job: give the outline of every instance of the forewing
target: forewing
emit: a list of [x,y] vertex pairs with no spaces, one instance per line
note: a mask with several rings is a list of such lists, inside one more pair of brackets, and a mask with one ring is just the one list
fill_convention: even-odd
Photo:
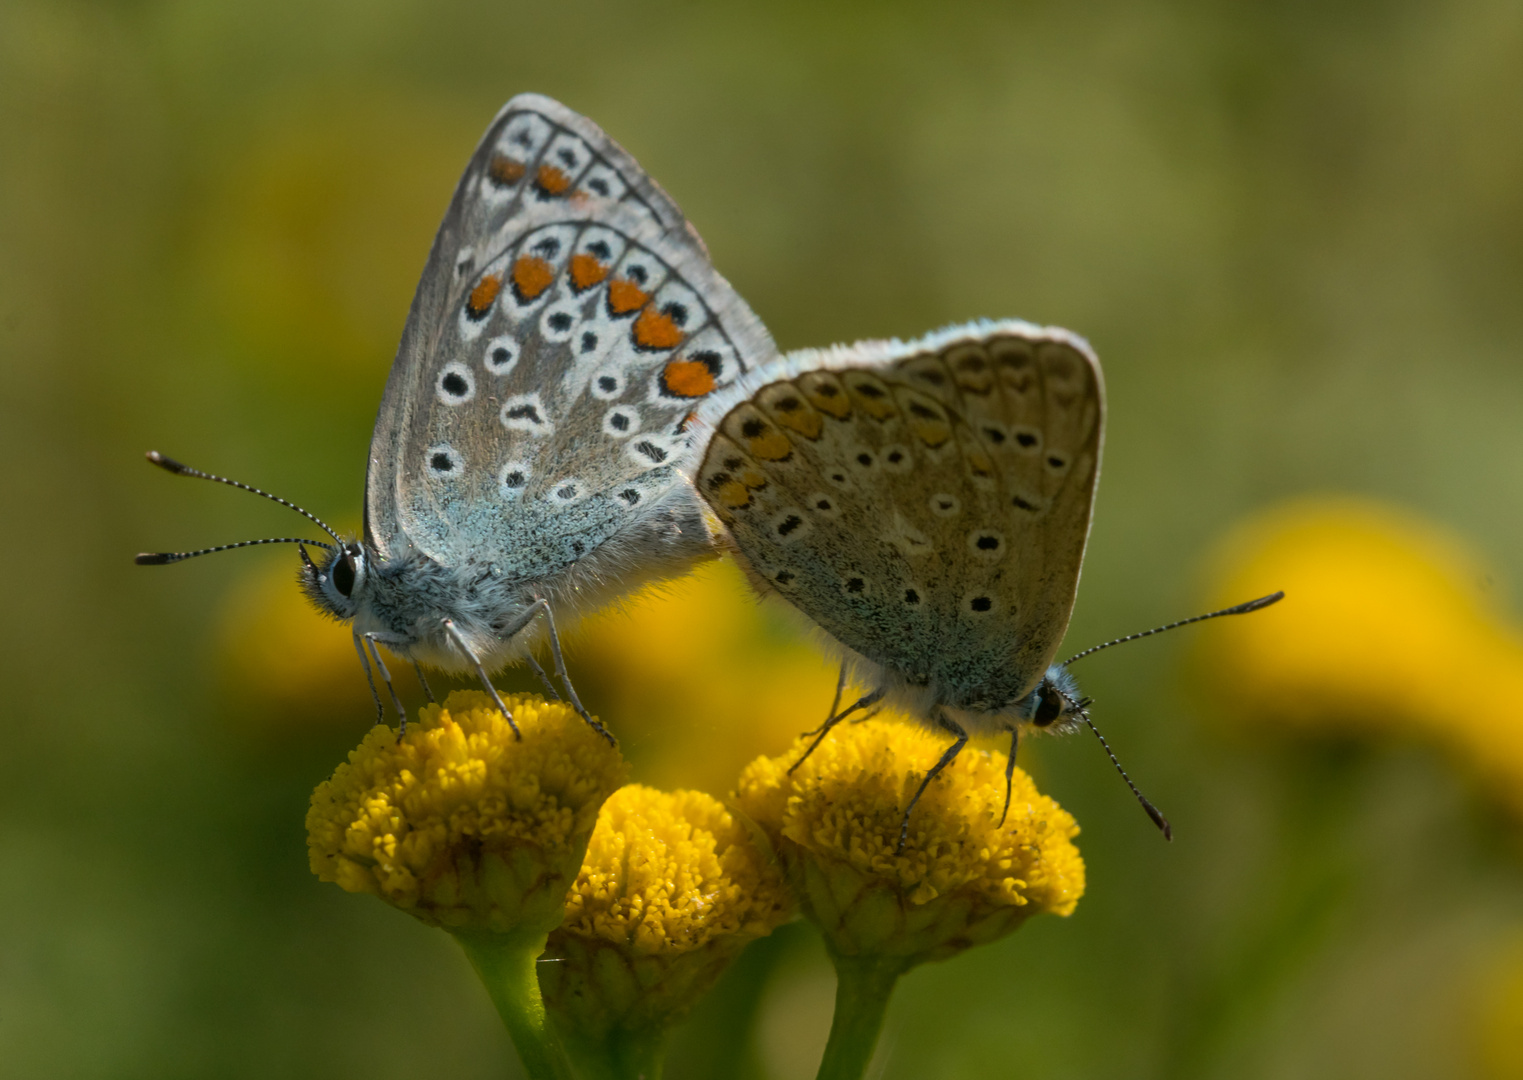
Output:
[[936,684],[950,705],[990,708],[1017,701],[1035,685],[1060,643],[1072,608],[1088,531],[1101,450],[1103,394],[1099,365],[1082,340],[1061,331],[1008,321],[953,328],[918,341],[875,343],[792,354],[707,403],[700,415],[713,429],[695,481],[755,572],[850,649],[920,685]]
[[475,558],[514,578],[542,578],[588,554],[664,500],[690,498],[676,470],[691,447],[683,422],[699,400],[775,353],[765,329],[710,264],[700,242],[672,203],[597,126],[547,99],[527,95],[511,101],[491,127],[466,169],[430,256],[381,405],[367,475],[367,538],[383,556],[411,545],[447,567]]

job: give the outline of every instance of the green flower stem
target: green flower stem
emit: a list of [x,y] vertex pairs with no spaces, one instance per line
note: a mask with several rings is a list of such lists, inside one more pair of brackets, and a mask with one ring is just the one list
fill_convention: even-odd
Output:
[[816,1080],[860,1080],[871,1061],[889,1001],[898,978],[909,966],[905,958],[878,956],[842,956],[831,951],[838,979],[834,1015],[830,1034]]
[[526,1073],[533,1080],[575,1080],[562,1046],[549,1028],[538,982],[536,962],[545,947],[548,932],[503,934],[484,931],[457,931],[454,935],[485,986],[520,1056]]
[[584,1080],[660,1080],[663,1072],[667,1031],[663,1026],[641,1031],[614,1030],[602,1041],[573,1039],[569,1037],[565,1040],[575,1064],[577,1075]]
[[667,1032],[663,1027],[637,1033],[627,1032],[620,1038],[616,1048],[620,1080],[661,1080],[663,1070]]

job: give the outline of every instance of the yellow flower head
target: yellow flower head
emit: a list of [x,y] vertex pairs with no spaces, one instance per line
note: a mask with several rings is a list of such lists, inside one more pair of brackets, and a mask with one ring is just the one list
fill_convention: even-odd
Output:
[[686,1012],[747,942],[768,934],[791,914],[792,904],[780,871],[744,825],[715,798],[693,790],[664,793],[638,784],[618,790],[602,807],[581,870],[566,901],[565,921],[551,936],[539,975],[547,1005],[560,1022],[587,1036],[600,1039],[614,1029],[638,1030],[662,1026]]
[[1196,665],[1202,682],[1249,731],[1286,730],[1321,736],[1421,735],[1439,741],[1489,779],[1504,798],[1523,811],[1523,636],[1500,616],[1482,589],[1488,575],[1455,539],[1401,511],[1364,500],[1327,498],[1294,502],[1244,524],[1226,544],[1213,594],[1237,599],[1276,587],[1286,590],[1287,600],[1248,618],[1225,620],[1200,637]]
[[829,700],[838,672],[797,628],[790,607],[759,602],[740,569],[729,559],[715,559],[674,581],[654,585],[587,620],[568,635],[567,648],[579,672],[578,689],[605,702],[604,710],[619,717],[621,733],[632,748],[639,747],[639,773],[657,787],[726,791],[740,769],[756,755],[774,749],[795,734],[794,704],[801,700]]
[[908,844],[896,855],[902,813],[925,773],[946,748],[946,740],[916,725],[883,719],[839,725],[791,776],[787,771],[809,744],[801,737],[783,757],[757,759],[741,774],[738,805],[773,836],[807,915],[821,926],[832,949],[839,955],[888,954],[915,963],[942,958],[1010,932],[1039,911],[1070,915],[1084,891],[1084,864],[1072,840],[1079,830],[1072,816],[1040,792],[1023,770],[1015,770],[1009,816],[999,825],[1005,792],[1004,755],[966,749],[929,787],[911,816]]
[[486,693],[456,690],[443,705],[425,706],[400,742],[392,728],[374,728],[344,764],[314,792],[307,820],[310,864],[315,875],[352,892],[371,892],[428,923],[451,929],[547,931],[562,920],[566,892],[575,877],[601,804],[625,779],[627,768],[617,750],[591,729],[569,705],[530,694],[504,698],[523,736],[520,741]]
[[1477,1075],[1487,1080],[1523,1080],[1523,941],[1515,941],[1499,950],[1499,958],[1485,979],[1473,1013],[1476,1039]]

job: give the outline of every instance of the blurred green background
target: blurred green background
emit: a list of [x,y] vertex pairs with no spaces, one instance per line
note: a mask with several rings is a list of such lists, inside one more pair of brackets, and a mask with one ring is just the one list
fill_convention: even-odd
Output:
[[[244,552],[163,571],[133,568],[132,553],[290,532],[294,518],[231,492],[174,481],[142,464],[148,448],[261,485],[352,526],[376,404],[432,234],[474,142],[503,101],[524,89],[549,93],[596,120],[671,192],[783,348],[919,331],[982,315],[1072,326],[1093,341],[1105,365],[1111,414],[1096,521],[1070,641],[1076,647],[1195,611],[1213,541],[1241,515],[1297,492],[1352,491],[1401,503],[1466,535],[1497,569],[1487,584],[1505,604],[1523,565],[1523,14],[1515,0],[1314,3],[838,4],[289,2],[0,0],[0,505],[5,506],[0,817],[0,1075],[20,1077],[487,1077],[517,1074],[511,1049],[454,944],[380,904],[318,883],[307,870],[302,821],[308,796],[371,722],[364,702],[308,724],[232,699],[217,678],[220,612],[262,555]],[[1042,742],[1028,767],[1080,822],[1090,886],[1077,912],[906,978],[890,1013],[882,1077],[1441,1077],[1477,1075],[1478,988],[1498,956],[1523,944],[1523,845],[1432,755],[1398,747],[1361,755],[1260,746],[1220,736],[1182,661],[1199,629],[1085,662],[1084,685],[1127,768],[1175,821],[1176,843],[1162,844],[1091,741]],[[811,931],[795,925],[761,946],[679,1037],[669,1076],[811,1076],[827,1021],[832,977]],[[752,992],[761,1003],[752,1049],[715,1039]],[[1453,691],[1487,708],[1486,685],[1456,670]],[[641,780],[655,767],[638,738],[625,740]],[[797,727],[811,726],[825,703],[808,699]]]

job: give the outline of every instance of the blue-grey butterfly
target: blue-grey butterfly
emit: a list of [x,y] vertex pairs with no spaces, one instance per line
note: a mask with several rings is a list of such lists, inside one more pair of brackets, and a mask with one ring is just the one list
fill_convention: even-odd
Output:
[[[536,617],[543,616],[558,674],[573,704],[587,717],[567,679],[554,618],[592,610],[652,579],[680,573],[713,545],[701,504],[679,469],[694,452],[692,412],[705,397],[776,355],[762,323],[711,266],[703,243],[672,200],[595,124],[555,101],[529,93],[513,98],[494,119],[465,169],[429,254],[381,401],[367,466],[363,538],[347,541],[312,516],[334,542],[285,538],[247,543],[291,542],[328,549],[317,562],[302,548],[301,584],[319,609],[351,624],[367,679],[373,660],[406,724],[377,643],[415,663],[474,673],[495,697],[488,673],[527,653]],[[180,474],[223,480],[152,453],[149,460]],[[140,563],[163,564],[206,552],[139,555]]]
[[[925,778],[903,814],[900,848],[919,794],[974,735],[1010,734],[1009,769],[1023,729],[1069,729],[1090,720],[1066,666],[1052,663],[1074,606],[1100,467],[1105,417],[1101,366],[1086,341],[1065,330],[1003,320],[955,326],[911,342],[881,341],[791,353],[716,394],[698,410],[707,446],[692,475],[758,590],[782,596],[835,640],[843,656],[842,686],[851,672],[869,693],[841,712],[839,694],[813,746],[844,716],[882,702],[942,729],[956,740]],[[1248,611],[1279,599],[1278,595],[1183,622]],[[1168,822],[1133,786],[1145,809],[1168,836]]]

